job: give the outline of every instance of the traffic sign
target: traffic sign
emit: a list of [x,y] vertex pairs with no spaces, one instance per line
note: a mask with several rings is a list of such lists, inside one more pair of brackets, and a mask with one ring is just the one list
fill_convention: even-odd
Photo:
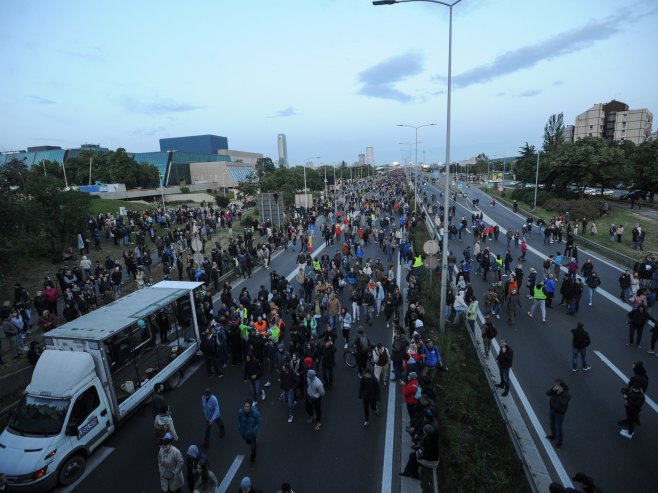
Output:
[[439,252],[440,247],[439,242],[436,240],[429,240],[424,243],[423,248],[424,252],[429,255],[434,255]]

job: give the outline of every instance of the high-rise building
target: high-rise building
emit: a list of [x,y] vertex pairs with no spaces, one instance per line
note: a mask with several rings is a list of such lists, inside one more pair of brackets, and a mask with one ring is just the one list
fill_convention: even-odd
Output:
[[653,114],[647,109],[629,110],[629,106],[622,102],[613,100],[605,104],[597,104],[585,112],[576,117],[574,136],[574,141],[586,137],[599,137],[616,141],[629,140],[638,145],[650,138],[652,128]]
[[563,134],[564,142],[573,142],[574,138],[575,126],[573,125],[567,125],[564,127]]
[[366,164],[369,165],[374,166],[375,163],[374,158],[374,148],[371,146],[367,146],[366,149]]
[[285,134],[280,133],[277,138],[278,140],[278,145],[279,165],[283,165],[288,166],[287,145],[286,138]]
[[360,153],[358,159],[358,163],[360,166],[365,165],[366,161],[366,157],[364,153]]

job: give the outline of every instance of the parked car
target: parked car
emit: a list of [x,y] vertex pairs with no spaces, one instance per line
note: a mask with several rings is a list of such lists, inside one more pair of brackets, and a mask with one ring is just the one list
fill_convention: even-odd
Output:
[[[584,193],[591,196],[600,196],[601,194],[601,190],[602,189],[589,187],[585,189]],[[605,190],[604,188],[602,195],[605,196],[613,196],[615,192],[611,189],[606,188]]]
[[648,193],[642,190],[636,190],[623,194],[619,197],[622,200],[634,200],[641,199],[645,200],[648,194]]

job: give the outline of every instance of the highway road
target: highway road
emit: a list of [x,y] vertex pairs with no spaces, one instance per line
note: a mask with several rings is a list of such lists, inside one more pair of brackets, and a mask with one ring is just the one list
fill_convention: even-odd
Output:
[[[250,387],[243,380],[243,367],[228,367],[224,378],[207,377],[204,365],[188,370],[186,382],[178,389],[167,394],[180,440],[177,445],[184,456],[189,445],[202,443],[204,427],[200,404],[202,392],[207,387],[211,387],[219,398],[222,418],[226,427],[226,436],[220,440],[215,433],[211,438],[209,454],[211,468],[227,491],[237,491],[242,477],[249,474],[255,486],[266,492],[276,492],[283,481],[289,481],[298,492],[329,492],[338,491],[381,492],[383,471],[385,485],[399,491],[398,471],[391,472],[392,457],[399,457],[399,450],[393,455],[389,449],[388,466],[384,466],[385,441],[387,437],[387,405],[390,386],[383,389],[380,416],[371,416],[370,428],[363,429],[362,403],[358,399],[359,380],[356,371],[345,366],[342,360],[343,339],[339,336],[334,386],[323,400],[323,425],[320,431],[314,431],[312,424],[307,424],[302,401],[298,403],[293,423],[287,423],[287,406],[279,400],[276,381],[267,392],[266,400],[258,403],[263,422],[259,438],[256,471],[248,471],[249,449],[237,432],[237,412],[244,400],[250,396]],[[94,455],[87,476],[73,489],[61,489],[57,492],[160,492],[157,468],[157,444],[154,437],[150,407],[146,406],[122,426]],[[258,268],[251,279],[233,283],[236,298],[243,286],[247,286],[254,297],[262,283],[269,289],[269,271]],[[296,271],[296,252],[281,252],[272,262],[271,268],[292,277]],[[390,346],[391,334],[382,315],[366,331],[372,342],[382,341]],[[364,256],[386,260],[378,246],[368,245]],[[315,254],[321,254],[325,247],[317,231],[315,235]],[[389,446],[399,446],[399,432],[394,440],[389,436]],[[389,434],[400,430],[391,417]],[[329,256],[334,256],[337,246],[328,247]],[[347,289],[342,304],[347,304]],[[286,320],[289,328],[291,324],[289,316]]]
[[[588,306],[586,288],[577,316],[568,316],[564,306],[559,306],[559,292],[553,309],[547,309],[547,323],[543,324],[537,311],[532,319],[526,315],[531,302],[525,298],[514,329],[505,324],[506,316],[503,310],[500,320],[493,320],[498,330],[498,342],[505,337],[514,351],[513,372],[520,385],[506,399],[513,397],[524,410],[529,427],[535,415],[542,427],[534,432],[536,444],[556,479],[560,473],[569,477],[580,471],[594,477],[597,483],[605,492],[656,492],[653,474],[654,460],[658,453],[658,391],[655,381],[658,370],[658,357],[646,353],[651,335],[645,328],[641,349],[625,346],[628,336],[626,316],[631,307],[620,301],[617,279],[623,271],[611,262],[580,249],[579,258],[580,263],[590,256],[602,280],[593,301],[593,306]],[[641,423],[631,440],[621,437],[617,421],[625,417],[621,389],[632,374],[632,364],[639,360],[643,360],[651,380],[641,416]],[[503,232],[508,228],[519,229],[526,218],[498,204],[491,208],[486,194],[472,186],[463,187],[469,198],[457,198],[456,219],[466,216],[470,226],[471,211],[483,212],[486,224],[498,224]],[[558,451],[544,436],[550,431],[548,398],[545,394],[557,377],[563,378],[569,386],[572,397],[564,424],[564,444]],[[582,321],[593,339],[587,353],[591,371],[571,372],[571,329]],[[541,278],[542,263],[546,256],[564,250],[564,244],[543,246],[543,236],[535,233],[529,241],[529,250],[523,266],[526,277],[531,266],[535,266]],[[450,242],[449,249],[461,260],[464,247],[474,243],[473,235],[464,235],[462,241]],[[487,242],[491,252],[504,256],[506,249],[506,236],[502,231],[499,240]],[[475,293],[481,301],[489,285],[472,272],[471,279]],[[442,204],[439,187],[431,183],[425,186],[429,198],[433,192]],[[480,208],[473,208],[473,198],[480,198]],[[516,258],[521,254],[511,243],[512,255]],[[528,294],[524,285],[521,292]]]

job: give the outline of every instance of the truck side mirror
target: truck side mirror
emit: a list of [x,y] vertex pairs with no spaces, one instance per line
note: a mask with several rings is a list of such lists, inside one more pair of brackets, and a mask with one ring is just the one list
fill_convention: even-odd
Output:
[[77,436],[78,434],[78,428],[76,425],[72,424],[69,424],[66,426],[65,435],[70,436]]

